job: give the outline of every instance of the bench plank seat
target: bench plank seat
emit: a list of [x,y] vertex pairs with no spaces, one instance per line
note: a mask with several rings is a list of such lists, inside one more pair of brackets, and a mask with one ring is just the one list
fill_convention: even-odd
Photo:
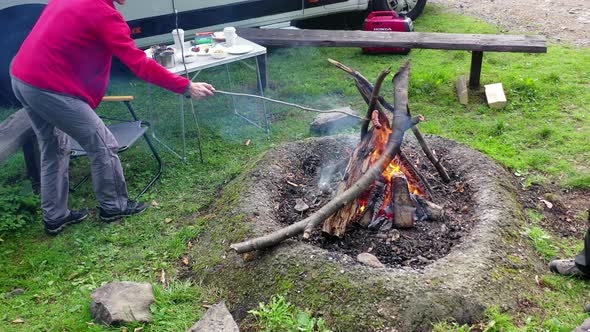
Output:
[[464,50],[472,52],[471,70],[469,84],[473,88],[479,88],[481,72],[484,51],[505,52],[547,53],[547,42],[545,36],[535,35],[507,35],[485,34],[464,34],[417,32],[394,32],[372,31],[282,29],[268,29],[240,28],[237,33],[244,38],[265,46],[286,47],[301,47],[305,46],[318,47],[376,47],[411,48],[446,50]]
[[507,52],[547,53],[546,37],[537,35],[506,35],[484,34],[462,34],[415,32],[391,32],[328,30],[261,29],[249,28],[240,28],[237,33],[242,37],[265,46],[311,46],[334,47],[387,47],[457,50]]

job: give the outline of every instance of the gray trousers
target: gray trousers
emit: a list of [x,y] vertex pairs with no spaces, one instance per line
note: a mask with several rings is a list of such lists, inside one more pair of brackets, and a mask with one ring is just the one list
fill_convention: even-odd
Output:
[[41,202],[44,221],[56,221],[69,215],[68,203],[69,183],[69,166],[71,146],[70,139],[76,140],[86,151],[90,160],[93,185],[96,196],[101,208],[105,211],[111,213],[121,212],[126,209],[128,196],[126,185],[120,161],[117,154],[118,144],[113,135],[94,111],[87,103],[80,99],[36,88],[12,77],[12,85],[14,93],[30,117],[33,129],[37,136],[41,155]]

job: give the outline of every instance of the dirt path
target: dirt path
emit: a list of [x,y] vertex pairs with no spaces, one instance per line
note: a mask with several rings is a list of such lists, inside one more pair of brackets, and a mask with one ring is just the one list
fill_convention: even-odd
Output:
[[552,40],[560,42],[568,42],[579,46],[590,47],[590,0],[467,0],[429,0],[429,3],[440,4],[448,8],[452,11],[478,17],[512,32],[535,32],[543,34]]

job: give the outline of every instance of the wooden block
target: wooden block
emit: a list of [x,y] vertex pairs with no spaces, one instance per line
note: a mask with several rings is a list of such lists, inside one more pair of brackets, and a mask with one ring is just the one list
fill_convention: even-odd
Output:
[[456,89],[460,104],[465,105],[469,104],[468,103],[468,94],[467,81],[467,77],[464,75],[460,75],[456,82]]
[[[318,135],[328,135],[333,133],[341,129],[347,128],[351,128],[359,123],[360,119],[341,113],[322,113],[318,115],[310,125],[310,130],[313,134]],[[343,111],[348,113],[357,114],[349,107],[344,107],[336,109],[333,110]]]
[[507,100],[504,92],[502,83],[493,84],[485,85],[485,92],[488,104],[492,108],[498,109],[502,108],[507,104]]

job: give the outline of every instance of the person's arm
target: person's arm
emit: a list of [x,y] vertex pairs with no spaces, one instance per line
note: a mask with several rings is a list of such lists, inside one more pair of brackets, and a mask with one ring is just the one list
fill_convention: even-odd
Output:
[[179,94],[185,94],[198,99],[213,95],[214,90],[212,86],[206,83],[191,83],[189,79],[172,73],[153,60],[147,57],[144,51],[137,48],[133,40],[130,36],[130,29],[122,16],[116,11],[106,14],[98,32],[104,44],[109,48],[112,53],[131,69],[134,74],[146,81]]

